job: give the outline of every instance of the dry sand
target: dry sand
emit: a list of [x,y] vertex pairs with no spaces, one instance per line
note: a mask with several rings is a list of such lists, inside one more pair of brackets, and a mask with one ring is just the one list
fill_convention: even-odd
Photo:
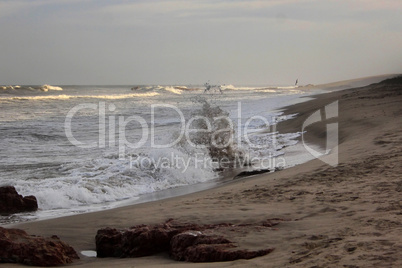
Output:
[[[200,223],[256,223],[269,218],[281,218],[287,220],[274,227],[255,230],[251,228],[227,234],[242,247],[252,249],[275,247],[274,251],[266,256],[253,259],[218,263],[184,263],[170,260],[166,254],[134,259],[100,259],[81,256],[81,260],[72,265],[79,267],[259,267],[402,267],[402,169],[401,165],[402,159],[402,81],[397,85],[379,84],[320,95],[313,100],[289,107],[285,113],[299,113],[297,119],[286,121],[279,126],[281,132],[300,131],[303,121],[315,111],[334,101],[339,101],[339,117],[333,120],[339,122],[339,165],[334,168],[317,159],[283,171],[241,179],[216,188],[188,195],[137,205],[124,207],[111,210],[15,225],[31,234],[49,236],[55,234],[78,250],[95,250],[94,237],[98,229],[106,226],[123,228],[139,224],[153,224],[162,222],[170,218],[181,221]],[[310,127],[306,135],[311,143],[325,140],[325,123],[318,123]]]

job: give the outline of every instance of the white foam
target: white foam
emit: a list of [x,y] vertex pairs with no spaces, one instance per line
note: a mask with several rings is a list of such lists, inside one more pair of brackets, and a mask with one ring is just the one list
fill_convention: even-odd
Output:
[[[6,137],[1,144],[1,148],[16,148],[3,151],[13,157],[1,159],[8,164],[13,166],[13,162],[23,158],[25,163],[34,164],[2,176],[7,184],[15,185],[20,194],[37,196],[40,209],[38,217],[90,211],[101,209],[137,199],[140,195],[187,185],[206,182],[217,177],[214,167],[207,163],[212,161],[207,149],[193,148],[187,144],[165,149],[151,149],[148,144],[136,149],[125,148],[126,159],[119,160],[118,147],[89,150],[81,150],[63,142],[64,130],[59,128],[64,122],[58,122],[58,115],[71,104],[85,100],[76,100],[59,103],[62,109],[52,110],[55,105],[50,101],[37,106],[48,113],[45,121],[40,121],[28,113],[33,112],[41,119],[42,114],[28,108],[21,113],[21,102],[4,102],[11,108],[8,113],[15,112],[25,117],[29,116],[33,121],[22,122],[18,117],[6,122],[8,129],[15,128],[17,132],[23,125],[22,135],[16,135],[11,131],[12,144]],[[146,92],[134,93],[123,88],[116,88],[112,91],[108,88],[79,90],[66,88],[63,95],[50,95],[39,92],[40,96],[7,96],[0,99],[57,100],[84,98],[105,99],[128,99],[128,101],[116,102],[116,107],[135,107],[135,112],[142,115],[149,115],[149,103],[161,100],[157,98],[134,102],[129,98],[142,98],[160,95],[170,103],[177,103],[180,99],[188,116],[195,111],[194,103],[184,97],[192,94],[180,96],[168,93],[167,87],[159,86],[151,86]],[[244,128],[245,121],[255,115],[268,117],[275,115],[275,121],[269,120],[270,125],[287,118],[278,117],[279,114],[272,114],[272,110],[297,98],[286,94],[255,94],[261,91],[255,92],[231,92],[211,96],[207,94],[202,95],[219,108],[222,107],[222,113],[214,114],[211,106],[210,117],[229,114],[233,122],[237,123],[237,101],[241,101],[240,127]],[[284,153],[279,149],[297,143],[294,139],[299,134],[279,135],[274,138],[273,133],[261,133],[268,125],[262,120],[252,120],[248,126],[251,131],[250,138],[252,142],[258,145],[268,144],[272,146],[260,148],[250,148],[243,144],[235,144],[233,150],[246,151],[252,156],[261,158],[279,156]],[[97,127],[98,120],[93,121],[93,118],[84,112],[82,118],[77,115],[81,127],[77,131],[77,140],[90,140],[97,139]],[[170,138],[166,133],[175,129],[178,123],[177,113],[158,115],[156,121],[162,137],[157,136],[157,143],[168,144],[162,138]],[[37,131],[53,138],[57,132],[59,137],[52,142],[32,136]],[[136,161],[148,161],[150,165],[134,165]],[[50,167],[36,167],[37,163],[51,163]],[[131,139],[135,140],[137,134],[133,128]],[[3,113],[3,118],[11,118]],[[29,107],[30,103],[26,101],[25,106]],[[50,123],[45,123],[50,116]],[[24,130],[33,128],[32,132]],[[107,94],[110,92],[122,94]],[[88,96],[81,93],[88,92]],[[96,131],[92,131],[94,126]]]
[[298,86],[279,86],[278,89],[293,89],[298,88]]
[[259,88],[255,87],[237,87],[233,85],[229,84],[230,85],[221,85],[221,89],[224,90],[255,90]]
[[182,91],[173,87],[169,86],[168,86],[164,88],[166,91],[176,94],[180,95],[181,93],[182,95]]
[[[117,154],[102,156],[96,159],[65,164],[59,169],[64,175],[56,177],[37,178],[33,180],[20,180],[15,186],[22,195],[36,195],[40,210],[69,209],[98,204],[136,198],[141,195],[158,191],[207,181],[216,178],[216,174],[212,171],[212,167],[196,166],[194,158],[179,150],[172,148],[164,150],[148,149],[139,156],[132,153],[132,157],[127,157],[123,160],[119,160]],[[7,184],[16,184],[10,180]]]
[[1,89],[6,90],[14,90],[14,87],[10,85],[11,86],[2,86]]
[[64,94],[60,95],[56,95],[36,96],[14,96],[0,97],[0,100],[61,100],[74,99],[81,98],[102,99],[119,99],[136,98],[140,98],[151,97],[159,95],[159,93],[155,92],[149,92],[147,93],[138,93],[126,94],[104,95],[68,95]]
[[29,87],[17,85],[13,86],[12,85],[6,86],[1,86],[0,88],[4,90],[34,90],[47,92],[48,91],[61,91],[63,90],[61,87],[48,85],[49,84],[45,84],[45,85],[38,87],[32,88],[34,87]]
[[144,97],[151,97],[159,95],[159,93],[155,92],[150,92],[146,93],[139,93],[125,94],[107,95],[83,95],[75,96],[73,97],[80,98],[86,98],[105,99],[120,99]]
[[48,85],[49,84],[46,84],[40,87],[41,90],[47,92],[45,91],[54,90],[59,91],[64,90],[61,87]]
[[64,100],[73,98],[75,97],[70,95],[66,95],[62,94],[64,95],[57,95],[39,96],[14,96],[0,97],[0,100],[59,100]]
[[275,88],[276,89],[280,88],[278,87],[251,87],[239,86],[239,87],[229,84],[231,85],[221,85],[222,90],[234,90],[251,91],[258,90],[258,92],[270,92],[269,90],[273,90],[271,92],[276,92]]
[[272,89],[262,89],[258,91],[261,92],[272,93],[276,93],[279,91]]

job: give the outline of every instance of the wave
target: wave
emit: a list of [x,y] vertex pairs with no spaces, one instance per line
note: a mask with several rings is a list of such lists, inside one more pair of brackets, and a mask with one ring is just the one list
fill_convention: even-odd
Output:
[[256,87],[237,87],[233,85],[229,84],[230,85],[221,85],[221,89],[224,90],[256,90],[260,88]]
[[191,91],[201,90],[202,89],[197,87],[177,86],[163,86],[157,85],[159,86],[136,86],[130,89],[137,91],[146,91],[163,92],[167,92],[175,94],[180,95],[184,92]]
[[185,87],[164,86],[157,85],[159,86],[136,86],[131,88],[131,90],[135,91],[139,91],[156,92],[163,92],[163,91],[172,93],[180,95],[185,88]]
[[17,85],[13,86],[12,85],[6,86],[0,86],[0,89],[7,91],[41,91],[45,92],[50,91],[61,91],[64,89],[58,86],[53,86],[46,84],[45,85],[39,86],[21,86]]
[[141,195],[172,188],[200,183],[216,178],[216,173],[212,169],[196,167],[194,163],[195,159],[176,149],[170,148],[163,150],[153,150],[149,148],[145,151],[133,153],[121,161],[118,154],[104,155],[97,159],[64,164],[57,169],[64,175],[58,177],[20,181],[16,185],[10,181],[22,195],[32,194],[33,189],[38,200],[39,206],[42,210],[69,209],[77,210],[87,206],[89,211],[93,205],[100,204],[107,206],[106,202],[115,202],[129,199],[134,200]]
[[107,95],[80,95],[76,97],[79,98],[86,98],[105,99],[124,99],[128,98],[147,97],[151,97],[155,96],[160,95],[159,93],[155,92],[148,92],[146,93],[139,93],[125,94]]
[[[272,93],[277,93],[278,91],[289,90],[293,90],[298,88],[298,86],[265,86],[260,87],[240,86],[235,86],[232,84],[222,85],[213,85],[211,89],[218,89],[219,86],[222,91],[254,91]],[[191,91],[204,91],[204,86],[190,86],[192,87],[184,86],[164,86],[158,85],[156,86],[136,86],[131,88],[131,90],[138,91],[150,91],[163,92],[163,91],[179,95],[184,92]]]
[[48,85],[49,84],[46,84],[40,87],[41,90],[46,92],[50,90],[54,90],[59,91],[64,90],[61,87]]
[[75,96],[67,95],[49,95],[45,96],[14,96],[0,97],[0,100],[64,100],[73,98]]
[[261,89],[259,90],[258,91],[258,92],[273,93],[277,93],[278,91],[274,89]]
[[245,91],[250,90],[250,91],[254,90],[260,92],[270,92],[275,93],[279,90],[284,90],[295,89],[299,87],[297,86],[274,86],[256,87],[250,87],[240,86],[238,87],[230,84],[228,85],[221,85],[221,89],[224,90],[240,90]]
[[66,94],[61,95],[57,95],[37,96],[14,96],[0,97],[0,100],[59,100],[74,99],[81,98],[102,99],[119,99],[136,98],[140,98],[151,97],[159,95],[159,93],[155,92],[149,92],[147,93],[137,93],[127,94],[105,95],[64,95]]
[[166,86],[168,87],[164,87],[165,90],[172,93],[180,95],[181,93],[182,95],[182,90],[180,89],[174,88],[176,87]]
[[[38,176],[32,179],[23,180],[5,179],[6,184],[14,185],[21,194],[26,195],[34,194],[37,198],[42,211],[58,210],[81,211],[92,211],[96,205],[104,207],[113,206],[111,202],[116,202],[125,200],[132,201],[141,195],[172,188],[205,182],[215,179],[219,176],[219,171],[227,164],[230,169],[239,161],[249,167],[249,163],[257,167],[258,163],[252,163],[247,159],[261,159],[265,161],[271,158],[283,154],[278,150],[296,143],[295,139],[300,133],[291,134],[263,133],[252,133],[247,141],[243,139],[239,142],[232,137],[236,137],[236,127],[225,120],[214,120],[220,117],[229,117],[229,112],[224,110],[214,103],[210,103],[203,97],[198,96],[194,101],[194,108],[189,116],[208,119],[213,124],[209,127],[205,124],[206,120],[194,120],[192,125],[193,129],[205,130],[190,135],[191,141],[195,146],[189,144],[188,140],[182,140],[172,147],[163,149],[146,147],[142,148],[126,148],[124,159],[119,159],[119,154],[112,149],[85,160],[79,160],[46,168],[42,171],[47,177]],[[120,95],[93,96],[70,96],[66,95],[50,96],[35,96],[41,98],[58,97],[69,98],[73,97],[94,98],[103,98],[135,96],[155,96],[158,92],[149,92]],[[166,144],[176,139],[176,135],[162,135],[160,144]],[[54,137],[35,134],[34,139],[48,141]],[[257,130],[263,130],[266,126],[257,124],[252,127]],[[204,145],[211,145],[211,141],[213,146],[202,147]]]
[[[190,155],[196,155],[202,153],[210,158],[215,164],[216,170],[220,170],[225,168],[221,165],[221,161],[228,161],[228,164],[231,168],[236,159],[242,160],[243,153],[233,137],[235,137],[235,129],[229,117],[229,112],[214,104],[209,102],[203,97],[199,96],[193,99],[194,106],[200,106],[198,109],[194,109],[191,113],[191,120],[195,119],[192,124],[195,129],[199,130],[184,137],[179,141],[179,146]],[[198,151],[201,147],[204,151],[202,152]]]
[[295,89],[299,87],[297,86],[279,86],[276,88],[281,89]]
[[17,85],[16,86],[12,86],[10,85],[8,86],[0,86],[0,89],[5,90],[12,90],[19,89],[22,87]]
[[38,92],[58,91],[62,91],[64,89],[63,88],[56,86],[51,86],[46,84],[42,86],[21,86],[17,85],[13,86],[0,86],[0,88],[4,93],[23,94],[29,92],[29,93]]

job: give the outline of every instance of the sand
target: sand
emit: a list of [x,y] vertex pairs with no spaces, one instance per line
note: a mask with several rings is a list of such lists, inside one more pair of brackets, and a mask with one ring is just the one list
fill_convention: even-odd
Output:
[[[288,107],[284,112],[300,114],[294,119],[279,124],[280,132],[300,131],[304,120],[315,111],[334,101],[339,101],[339,117],[329,122],[339,122],[339,166],[333,167],[317,159],[282,171],[239,179],[216,188],[183,196],[110,210],[67,217],[19,224],[13,227],[21,228],[32,234],[48,236],[55,234],[79,251],[95,249],[94,237],[98,228],[107,227],[123,228],[139,224],[156,224],[171,218],[180,221],[208,224],[213,223],[230,222],[235,224],[255,223],[271,218],[285,219],[278,226],[261,230],[244,229],[240,232],[230,234],[241,247],[252,249],[275,247],[274,251],[266,256],[253,259],[218,263],[188,263],[171,261],[166,254],[133,259],[100,259],[81,256],[81,260],[73,264],[72,267],[251,267],[402,267],[402,203],[401,199],[402,185],[402,126],[401,122],[402,108],[402,81],[399,85],[379,84],[318,95],[313,100]],[[308,142],[320,144],[324,147],[326,122],[312,125],[306,134]]]

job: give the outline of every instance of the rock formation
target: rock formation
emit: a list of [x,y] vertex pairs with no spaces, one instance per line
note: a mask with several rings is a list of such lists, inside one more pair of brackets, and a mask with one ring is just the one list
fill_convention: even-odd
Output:
[[98,257],[138,257],[147,256],[163,252],[169,252],[172,258],[179,261],[204,262],[229,261],[239,259],[248,259],[268,254],[273,250],[272,248],[255,251],[241,250],[236,250],[236,244],[220,235],[215,234],[213,230],[225,228],[245,228],[251,226],[257,226],[260,228],[269,228],[278,224],[278,219],[269,220],[257,225],[246,224],[240,225],[236,225],[228,223],[205,225],[190,224],[186,223],[182,224],[170,220],[162,224],[152,226],[142,225],[134,226],[128,229],[120,230],[109,228],[105,228],[98,230],[96,237],[96,248]]
[[5,186],[0,188],[0,214],[9,214],[22,212],[35,211],[38,209],[37,201],[35,196],[28,196],[24,197],[18,194],[16,190],[13,186]]
[[72,247],[60,240],[57,236],[53,236],[50,238],[46,238],[29,235],[24,231],[19,229],[8,229],[0,227],[0,263],[20,263],[28,265],[43,266],[53,266],[67,264],[73,262],[74,259],[79,259],[78,255]]
[[265,255],[273,251],[273,248],[255,251],[239,250],[230,250],[236,247],[232,242],[221,236],[210,235],[206,235],[201,232],[189,231],[185,232],[181,233],[174,236],[171,241],[171,251],[170,251],[172,258],[179,261],[200,262],[212,262],[231,261],[239,259],[249,259]]

